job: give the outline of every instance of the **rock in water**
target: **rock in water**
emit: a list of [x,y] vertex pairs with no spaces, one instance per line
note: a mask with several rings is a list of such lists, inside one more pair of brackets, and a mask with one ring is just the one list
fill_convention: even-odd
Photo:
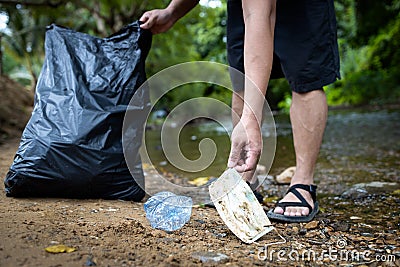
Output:
[[392,192],[399,188],[400,186],[399,184],[393,182],[389,182],[373,181],[374,182],[366,183],[361,183],[353,185],[353,186],[344,192],[342,193],[341,197],[347,199],[356,199],[365,197],[372,194],[376,194],[378,195]]

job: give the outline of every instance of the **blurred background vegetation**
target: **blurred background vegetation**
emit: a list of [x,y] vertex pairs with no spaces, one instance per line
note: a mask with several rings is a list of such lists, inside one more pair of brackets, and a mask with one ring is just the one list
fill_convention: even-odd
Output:
[[[342,79],[325,88],[330,106],[380,105],[400,102],[400,0],[336,0],[335,4],[337,13]],[[31,89],[34,90],[44,57],[44,39],[46,26],[53,23],[101,37],[107,36],[129,23],[138,19],[144,11],[168,6],[169,0],[99,0],[95,1],[59,0],[0,0],[0,17],[1,73]],[[226,63],[226,35],[225,31],[226,19],[226,1],[212,1],[202,0],[198,6],[182,19],[167,33],[154,36],[152,49],[147,60],[148,77],[169,66],[186,61],[204,60]],[[174,90],[164,97],[158,107],[168,110],[186,99],[198,96],[211,96],[230,103],[230,91],[211,85],[195,84]],[[283,79],[271,81],[268,92],[268,99],[272,109],[287,110],[290,104],[290,92],[287,82]]]

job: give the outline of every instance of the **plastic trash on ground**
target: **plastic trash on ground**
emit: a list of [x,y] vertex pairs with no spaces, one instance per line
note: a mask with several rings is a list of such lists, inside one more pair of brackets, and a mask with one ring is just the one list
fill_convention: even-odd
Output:
[[225,223],[234,234],[245,243],[252,243],[274,229],[266,214],[249,186],[242,178],[236,170],[232,169],[228,169],[215,181],[210,185],[209,190],[212,202],[213,202],[219,214]]
[[181,228],[190,220],[192,208],[193,203],[190,197],[176,195],[170,192],[159,192],[153,196],[148,199],[144,205],[144,209],[146,213],[146,217],[150,223],[153,228],[160,229],[166,231],[173,231],[177,230]]

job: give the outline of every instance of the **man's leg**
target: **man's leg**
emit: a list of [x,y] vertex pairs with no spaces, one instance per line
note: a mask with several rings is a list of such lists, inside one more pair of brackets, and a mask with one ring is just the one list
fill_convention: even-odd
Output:
[[[313,176],[316,162],[322,141],[324,130],[326,125],[328,108],[324,91],[322,89],[303,93],[292,92],[292,104],[290,110],[290,116],[292,127],[296,160],[296,171],[291,182],[291,186],[295,184],[313,184]],[[300,216],[309,214],[308,208],[304,207],[287,207],[284,213],[287,216]],[[299,202],[298,198],[289,192],[280,202]],[[312,207],[314,207],[310,193],[301,189],[297,189]],[[273,212],[283,214],[283,209],[277,206]]]

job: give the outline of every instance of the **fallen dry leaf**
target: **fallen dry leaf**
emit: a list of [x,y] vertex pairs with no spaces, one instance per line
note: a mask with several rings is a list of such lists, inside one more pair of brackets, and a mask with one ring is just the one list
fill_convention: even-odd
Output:
[[59,245],[50,246],[46,248],[45,247],[45,251],[51,253],[70,253],[76,251],[76,248],[69,247],[61,244]]
[[197,177],[199,178],[195,178],[194,180],[188,182],[188,183],[196,186],[200,186],[204,185],[209,181],[210,177]]

